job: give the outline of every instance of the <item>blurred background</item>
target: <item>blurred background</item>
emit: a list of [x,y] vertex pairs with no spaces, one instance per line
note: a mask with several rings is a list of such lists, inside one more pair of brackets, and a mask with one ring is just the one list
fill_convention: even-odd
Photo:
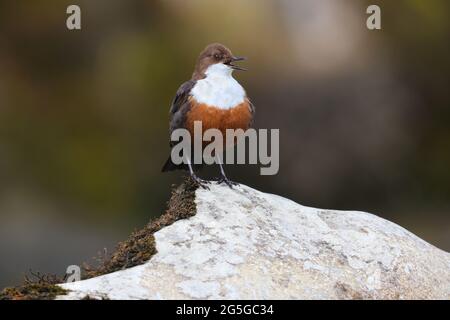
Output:
[[[116,243],[164,211],[171,184],[181,182],[181,172],[162,174],[160,170],[168,155],[168,110],[177,87],[191,76],[197,54],[210,42],[220,42],[230,47],[236,55],[248,56],[247,73],[234,73],[256,105],[256,128],[280,128],[280,170],[277,176],[259,176],[259,166],[227,166],[228,177],[260,190],[281,195],[308,206],[369,211],[399,224],[443,250],[450,251],[450,187],[449,22],[450,2],[446,0],[367,1],[363,0],[229,0],[225,1],[191,0],[106,0],[48,1],[0,0],[0,287],[19,284],[27,270],[64,274],[67,266],[89,260],[105,247],[110,253]],[[66,27],[66,7],[77,3],[82,9],[82,31],[69,31]],[[366,7],[377,3],[382,9],[382,31],[369,31],[366,27]]]

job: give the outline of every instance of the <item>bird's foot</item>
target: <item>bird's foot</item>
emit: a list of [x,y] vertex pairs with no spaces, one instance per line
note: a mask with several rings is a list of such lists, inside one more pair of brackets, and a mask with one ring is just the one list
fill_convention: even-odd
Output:
[[218,184],[224,183],[228,185],[232,190],[233,186],[237,186],[239,184],[230,180],[225,176],[222,176],[217,180]]
[[198,186],[207,190],[209,190],[209,185],[208,187],[209,181],[205,180],[202,179],[195,175],[191,175],[191,177],[198,185]]

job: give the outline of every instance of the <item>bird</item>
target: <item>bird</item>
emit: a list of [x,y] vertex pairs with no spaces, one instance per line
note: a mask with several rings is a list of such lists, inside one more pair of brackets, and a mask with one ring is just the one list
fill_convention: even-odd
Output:
[[[229,48],[219,43],[213,43],[206,46],[198,57],[191,79],[183,83],[178,89],[170,107],[169,116],[169,137],[175,129],[183,128],[187,129],[193,138],[195,121],[202,121],[202,131],[210,129],[219,129],[225,138],[225,129],[239,129],[246,130],[252,127],[255,112],[255,108],[247,95],[245,90],[233,76],[233,71],[247,71],[234,63],[247,59],[240,56],[234,56]],[[162,172],[177,170],[188,170],[193,180],[203,187],[209,182],[198,177],[195,172],[203,166],[199,164],[192,164],[192,157],[185,163],[178,165],[174,164],[170,156],[163,166]],[[220,177],[217,183],[226,183],[231,189],[236,183],[228,179],[223,168],[221,161],[216,161],[220,168]],[[226,140],[224,148],[230,147],[230,142]],[[171,149],[177,143],[170,141]],[[231,144],[234,148],[235,140]]]

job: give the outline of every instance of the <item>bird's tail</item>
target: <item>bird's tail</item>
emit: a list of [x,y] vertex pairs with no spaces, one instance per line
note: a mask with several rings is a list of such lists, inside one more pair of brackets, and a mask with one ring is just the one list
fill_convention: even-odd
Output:
[[166,172],[175,170],[180,169],[184,169],[181,167],[186,166],[183,164],[177,165],[173,163],[170,156],[169,157],[162,168],[162,172]]

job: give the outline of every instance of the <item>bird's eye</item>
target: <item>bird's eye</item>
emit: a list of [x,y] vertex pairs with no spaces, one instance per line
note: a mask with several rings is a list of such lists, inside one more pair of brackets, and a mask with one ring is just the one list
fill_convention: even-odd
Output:
[[220,60],[221,59],[221,55],[219,54],[215,54],[214,57],[215,59]]

